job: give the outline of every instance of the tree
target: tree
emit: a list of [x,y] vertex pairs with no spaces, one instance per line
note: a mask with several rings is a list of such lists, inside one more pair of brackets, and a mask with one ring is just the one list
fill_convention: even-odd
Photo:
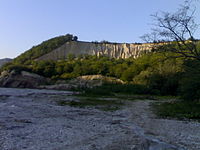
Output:
[[70,62],[71,61],[75,59],[75,55],[71,53],[67,54],[67,58]]
[[[200,61],[200,49],[197,48],[197,45],[198,41],[194,39],[194,34],[197,29],[198,29],[198,25],[195,22],[194,17],[195,9],[193,5],[194,0],[190,0],[192,1],[185,1],[183,5],[174,13],[164,12],[160,12],[153,15],[152,16],[155,22],[153,25],[154,25],[153,32],[150,34],[145,34],[144,36],[140,37],[147,42],[163,42],[163,44],[159,45],[159,49],[162,50],[167,51],[171,51],[179,54],[179,56],[183,57],[187,57],[194,58]],[[154,44],[157,45],[159,44]]]
[[76,37],[75,35],[73,38],[73,41],[77,41],[78,39],[77,35]]

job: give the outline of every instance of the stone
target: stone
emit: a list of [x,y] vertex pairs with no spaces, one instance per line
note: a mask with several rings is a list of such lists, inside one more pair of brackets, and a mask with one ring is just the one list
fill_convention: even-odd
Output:
[[8,71],[4,71],[1,73],[0,80],[0,87],[4,87],[21,88],[37,88],[39,85],[44,84],[48,82],[46,78],[43,77],[36,74],[24,71],[20,72],[22,73],[17,73],[13,70],[9,72]]

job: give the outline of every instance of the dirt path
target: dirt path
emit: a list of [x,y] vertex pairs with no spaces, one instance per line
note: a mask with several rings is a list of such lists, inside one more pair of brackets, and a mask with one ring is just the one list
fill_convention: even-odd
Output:
[[62,106],[58,105],[57,101],[62,99],[68,101],[77,99],[77,97],[72,96],[72,92],[67,92],[47,90],[12,89],[8,89],[0,88],[0,149],[3,150],[179,150],[183,149],[194,150],[200,149],[200,133],[200,123],[184,122],[173,120],[158,119],[151,113],[149,105],[152,101],[141,101],[131,102],[120,110],[113,112],[103,111],[92,108],[85,109],[83,108],[76,108],[68,106]]

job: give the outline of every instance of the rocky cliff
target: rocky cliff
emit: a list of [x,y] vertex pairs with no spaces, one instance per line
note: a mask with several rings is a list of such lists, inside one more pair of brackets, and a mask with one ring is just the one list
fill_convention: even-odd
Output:
[[127,58],[132,57],[136,58],[142,54],[142,53],[146,53],[151,51],[154,45],[155,44],[150,43],[142,44],[137,44],[117,43],[103,43],[93,42],[73,41],[69,41],[71,42],[66,42],[65,44],[49,53],[42,56],[36,59],[37,60],[57,60],[64,59],[66,58],[68,54],[74,54],[75,56],[84,55],[94,55],[99,56],[101,55],[110,57],[115,58]]
[[48,79],[45,78],[36,74],[24,71],[18,72],[17,72],[14,70],[10,71],[5,71],[1,72],[0,77],[0,87],[18,88],[38,88],[39,85],[46,84],[48,83]]

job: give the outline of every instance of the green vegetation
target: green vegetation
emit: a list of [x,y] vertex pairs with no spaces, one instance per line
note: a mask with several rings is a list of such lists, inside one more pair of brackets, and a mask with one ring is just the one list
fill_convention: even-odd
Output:
[[176,102],[171,102],[161,103],[157,104],[154,106],[156,109],[157,114],[162,117],[167,117],[181,119],[192,119],[199,120],[200,122],[200,102],[195,101],[191,102],[185,101],[174,101]]
[[[178,96],[185,102],[164,104],[157,107],[161,116],[165,116],[183,118],[185,117],[198,119],[199,113],[196,108],[200,108],[198,103],[200,96],[200,62],[198,59],[190,58],[184,58],[177,54],[166,50],[158,49],[151,53],[145,54],[138,58],[118,59],[110,58],[102,56],[101,57],[82,55],[78,57],[74,57],[74,55],[67,55],[68,60],[52,61],[34,61],[39,57],[49,52],[65,43],[65,42],[78,39],[71,35],[67,35],[48,40],[24,53],[18,57],[12,62],[6,64],[0,69],[19,72],[23,70],[35,73],[52,79],[53,80],[67,80],[85,75],[95,75],[99,74],[104,76],[113,77],[123,80],[125,84],[112,84],[106,83],[101,86],[90,89],[80,89],[84,91],[81,96],[86,97],[91,97],[95,99],[94,102],[90,99],[78,101],[66,102],[67,105],[74,106],[80,106],[82,107],[94,105],[104,105],[104,101],[97,100],[96,97],[111,97],[115,96],[130,100],[139,99],[156,99],[160,96]],[[199,52],[200,42],[197,42],[197,49]],[[108,107],[104,109],[110,109],[110,103]],[[59,104],[65,105],[64,101]],[[127,98],[123,96],[127,94]],[[113,101],[113,108],[115,105]],[[166,47],[169,45],[163,45]]]
[[[186,60],[181,58],[171,57],[170,59],[166,59],[166,55],[169,56],[176,56],[169,52],[158,52],[156,53],[151,53],[144,55],[137,59],[130,58],[128,59],[117,59],[105,57],[87,56],[81,56],[77,58],[71,57],[67,60],[57,61],[34,61],[30,62],[30,65],[25,65],[22,63],[20,64],[15,62],[4,65],[3,70],[13,70],[13,69],[18,71],[25,70],[36,73],[43,76],[56,80],[59,79],[66,80],[74,78],[79,76],[86,75],[93,75],[100,74],[106,76],[114,77],[122,80],[128,84],[122,85],[118,84],[113,86],[111,85],[107,85],[100,89],[96,88],[92,91],[94,92],[96,91],[109,94],[116,93],[126,93],[143,94],[166,95],[178,95],[180,90],[181,80],[185,72],[184,64],[186,64]],[[102,89],[107,89],[103,91]]]
[[[184,61],[182,58],[176,58],[166,59],[166,55],[170,56],[173,54],[165,52],[166,53],[150,53],[143,56],[137,59],[130,58],[128,59],[117,59],[105,57],[87,56],[81,56],[77,58],[71,57],[67,60],[59,61],[34,61],[30,62],[30,65],[26,65],[13,62],[14,63],[5,65],[2,69],[10,70],[15,67],[19,70],[28,70],[43,76],[48,77],[55,80],[60,79],[66,80],[80,76],[85,75],[93,75],[100,74],[106,76],[114,77],[122,80],[128,84],[126,89],[133,89],[133,94],[137,88],[138,90],[135,94],[144,94],[153,93],[159,95],[177,95],[181,78],[184,71],[183,65]],[[120,89],[119,85],[115,85],[115,87]],[[134,85],[136,87],[130,87]],[[128,91],[131,92],[131,90]]]
[[62,106],[68,105],[74,107],[86,108],[87,107],[93,107],[97,109],[99,109],[105,111],[115,111],[121,108],[119,107],[123,105],[123,103],[117,100],[113,100],[101,99],[96,98],[92,97],[93,98],[87,97],[86,97],[84,98],[79,99],[79,101],[63,101],[65,100],[58,101],[58,104]]
[[[200,41],[196,40],[193,36],[196,30],[197,25],[195,22],[194,14],[193,1],[185,1],[175,13],[165,12],[157,13],[153,15],[155,28],[151,34],[147,34],[142,37],[147,41],[155,43],[159,42],[163,42],[159,48],[155,48],[152,53],[145,54],[139,58],[135,59],[131,58],[127,59],[116,59],[100,56],[102,57],[90,56],[80,56],[76,58],[72,55],[67,55],[67,60],[57,61],[36,61],[38,57],[46,54],[59,47],[68,41],[75,41],[79,39],[77,37],[69,34],[45,41],[39,45],[35,46],[15,59],[14,61],[3,66],[0,71],[3,70],[15,70],[19,72],[23,70],[29,71],[52,79],[53,80],[68,80],[79,76],[88,75],[95,75],[99,74],[104,76],[113,77],[123,80],[126,84],[109,84],[107,83],[101,86],[90,89],[85,89],[81,96],[89,96],[93,99],[83,99],[79,101],[72,101],[70,102],[60,101],[60,105],[66,105],[83,107],[101,105],[115,105],[116,101],[108,101],[96,99],[97,96],[116,96],[131,95],[130,98],[134,95],[142,95],[143,99],[145,94],[149,98],[150,95],[160,99],[160,96],[176,96],[185,101],[176,101],[172,103],[163,103],[156,106],[159,115],[167,117],[187,118],[194,119],[200,119],[200,59]],[[96,41],[92,43],[115,44],[107,41],[98,42]]]
[[[114,77],[123,80],[127,85],[122,85],[118,84],[114,85],[103,85],[103,87],[99,87],[92,89],[88,89],[84,91],[91,94],[95,93],[99,95],[103,94],[112,95],[118,93],[144,94],[159,95],[170,95],[175,96],[180,95],[184,99],[191,100],[195,100],[199,99],[200,93],[199,89],[200,83],[198,79],[200,76],[200,69],[199,71],[200,63],[198,60],[181,58],[177,55],[171,52],[161,52],[161,50],[156,52],[146,54],[136,59],[131,58],[127,59],[117,59],[105,57],[101,56],[101,57],[83,55],[76,58],[70,54],[67,60],[57,61],[32,61],[31,59],[35,58],[39,55],[39,51],[43,53],[48,51],[51,49],[43,50],[39,48],[44,47],[45,43],[48,45],[53,45],[54,49],[56,45],[51,43],[59,43],[57,39],[62,39],[60,43],[61,43],[67,40],[73,40],[73,35],[65,35],[67,36],[55,38],[44,42],[36,48],[28,51],[17,58],[11,63],[6,64],[2,68],[2,70],[15,70],[19,72],[23,70],[28,71],[56,80],[60,79],[64,80],[68,80],[79,76],[86,75],[93,75],[100,74],[105,76]],[[26,60],[29,56],[32,58],[28,61],[30,62],[26,61],[28,64],[21,60]],[[35,55],[31,55],[32,52]],[[26,59],[20,59],[25,57]]]
[[72,40],[76,41],[78,39],[77,36],[74,36],[70,34],[67,34],[67,35],[56,37],[43,42],[40,44],[36,46],[34,46],[29,50],[22,54],[16,58],[14,60],[15,63],[22,64],[30,64],[31,61],[43,55],[48,53],[57,48],[61,46],[65,43],[69,41],[74,41]]
[[142,85],[128,84],[104,84],[104,85],[92,88],[93,89],[87,88],[89,89],[84,89],[84,93],[80,94],[83,96],[94,96],[92,97],[101,96],[115,96],[119,94],[122,95],[126,94],[131,95],[135,95],[146,94],[146,95],[150,94],[154,94],[151,90],[146,87]]
[[183,77],[181,81],[180,90],[181,91],[180,94],[183,99],[189,101],[196,101],[200,100],[200,68],[200,61],[192,59],[190,59],[184,62],[185,69],[185,73],[184,71]]

